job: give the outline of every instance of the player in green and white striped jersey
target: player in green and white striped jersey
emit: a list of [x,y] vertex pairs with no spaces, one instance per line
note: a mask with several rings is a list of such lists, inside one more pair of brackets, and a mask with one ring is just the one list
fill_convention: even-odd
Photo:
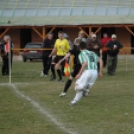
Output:
[[86,50],[87,45],[85,44],[87,43],[81,42],[79,46],[81,51],[81,53],[79,55],[79,60],[82,66],[79,72],[76,77],[77,79],[75,86],[76,94],[76,95],[72,102],[69,104],[73,105],[77,103],[77,101],[78,101],[82,98],[83,94],[87,89],[92,87],[96,80],[98,76],[97,64],[98,62],[100,63],[99,76],[102,77],[102,70],[103,64],[102,59],[97,56],[94,52]]
[[98,67],[97,66],[98,60],[99,58],[94,52],[86,50],[85,50],[81,51],[81,53],[79,55],[79,60],[81,64],[85,62],[87,62],[86,70],[97,70]]

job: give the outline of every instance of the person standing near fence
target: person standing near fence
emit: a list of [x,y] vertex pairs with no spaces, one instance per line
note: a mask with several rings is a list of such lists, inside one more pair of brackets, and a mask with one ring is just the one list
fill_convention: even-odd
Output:
[[[56,52],[56,56],[53,60],[51,66],[52,76],[50,80],[51,81],[56,79],[55,68],[55,64],[57,63],[62,59],[63,59],[66,54],[70,49],[70,46],[67,40],[63,37],[64,33],[61,31],[59,31],[58,34],[59,39],[56,40],[53,50],[49,56],[50,57],[52,57]],[[59,77],[58,81],[60,82],[64,81],[62,79],[62,70],[61,72],[60,68],[56,69],[57,71],[57,73]],[[66,62],[62,62],[62,67],[64,67],[65,63]]]
[[86,44],[87,40],[84,36],[84,32],[83,31],[79,31],[78,36],[79,37],[75,38],[74,43],[75,45],[76,43],[76,39],[81,38],[80,39],[83,41],[81,42],[85,42]]
[[[90,41],[89,39],[87,43],[87,48],[89,51],[93,51],[95,53],[100,57],[102,57],[101,48],[102,50],[102,45],[100,41],[98,40],[96,34],[92,34]],[[98,72],[99,70],[99,62],[98,64]]]
[[46,77],[47,76],[51,65],[52,57],[49,57],[49,55],[50,55],[52,50],[51,49],[53,49],[53,48],[55,41],[53,38],[53,33],[48,33],[46,38],[44,40],[43,45],[43,49],[49,49],[51,50],[43,50],[42,55],[43,61],[42,59],[43,63],[43,71],[41,71],[41,75],[39,76],[43,77]]
[[105,67],[107,63],[107,48],[106,47],[107,43],[112,39],[108,37],[107,33],[104,33],[103,36],[102,40],[101,38],[102,50],[102,57],[103,63],[103,67]]
[[87,43],[87,48],[89,51],[93,51],[94,52],[100,57],[101,53],[100,53],[102,46],[101,42],[98,40],[96,34],[92,34],[90,41],[89,39]]
[[122,44],[117,40],[117,36],[114,34],[110,37],[112,38],[111,41],[108,42],[106,46],[108,50],[107,53],[108,53],[107,57],[108,56],[107,58],[108,68],[107,72],[109,76],[110,76],[114,75],[116,70],[118,58],[119,49],[123,48],[122,47]]
[[[3,61],[2,66],[2,68],[1,73],[2,71],[2,76],[9,75],[9,69],[10,71],[9,65],[9,61],[10,59],[11,66],[12,68],[12,62],[13,54],[13,50],[11,50],[14,46],[14,45],[11,40],[11,37],[9,35],[5,35],[3,39],[3,43],[2,44],[3,48],[1,49],[2,63]],[[11,56],[9,60],[9,57],[9,53],[11,53]]]
[[68,42],[70,46],[70,49],[74,48],[73,47],[73,45],[70,39],[69,38],[68,34],[66,33],[64,33],[64,38],[67,39]]

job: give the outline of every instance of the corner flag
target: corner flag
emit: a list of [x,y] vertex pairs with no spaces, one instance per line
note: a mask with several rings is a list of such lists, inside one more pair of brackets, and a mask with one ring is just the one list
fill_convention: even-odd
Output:
[[64,72],[65,76],[69,76],[70,74],[70,67],[68,63],[66,61],[64,68]]

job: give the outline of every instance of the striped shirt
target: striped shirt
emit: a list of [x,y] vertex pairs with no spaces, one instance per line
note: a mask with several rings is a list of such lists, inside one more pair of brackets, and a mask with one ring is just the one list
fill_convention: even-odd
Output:
[[80,54],[79,55],[79,60],[82,65],[85,61],[87,63],[86,70],[97,70],[98,66],[97,68],[98,57],[99,58],[94,52],[86,50],[82,50]]

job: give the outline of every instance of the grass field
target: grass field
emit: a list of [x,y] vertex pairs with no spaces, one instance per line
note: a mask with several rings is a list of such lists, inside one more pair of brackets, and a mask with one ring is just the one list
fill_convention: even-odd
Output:
[[[72,107],[68,105],[75,95],[75,91],[73,90],[74,82],[65,98],[61,98],[58,96],[63,89],[64,83],[59,83],[56,81],[50,83],[49,78],[40,78],[40,71],[42,70],[42,66],[41,62],[29,62],[25,63],[21,62],[14,62],[12,72],[12,85],[6,84],[8,81],[8,77],[4,77],[0,76],[0,134],[69,134],[67,133],[74,134],[134,134],[134,69],[134,60],[128,60],[128,71],[125,71],[125,60],[120,60],[119,63],[116,75],[111,77],[106,75],[106,69],[104,69],[104,75],[103,79],[98,79],[93,87],[89,96],[82,99],[76,106]],[[63,79],[66,81],[66,78]]]

